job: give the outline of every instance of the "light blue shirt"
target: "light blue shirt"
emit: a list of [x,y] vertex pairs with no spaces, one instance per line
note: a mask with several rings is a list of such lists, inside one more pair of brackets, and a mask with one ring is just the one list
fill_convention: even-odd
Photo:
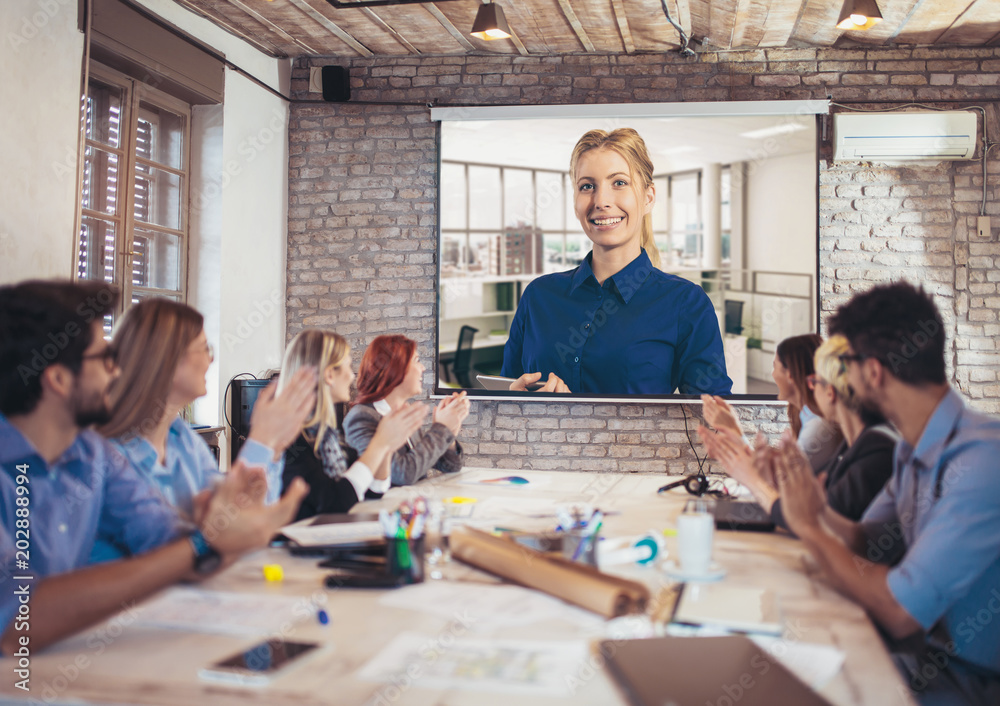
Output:
[[1000,420],[968,408],[953,388],[945,395],[930,418],[915,448],[902,440],[896,445],[893,475],[861,519],[869,539],[867,559],[883,562],[903,550],[903,557],[888,573],[888,587],[895,598],[930,635],[929,642],[941,646],[955,643],[947,651],[979,667],[1000,675]]
[[[40,580],[50,575],[67,572],[87,565],[95,542],[100,538],[126,548],[131,553],[140,554],[161,546],[181,535],[182,527],[176,511],[138,475],[124,456],[95,431],[83,431],[55,463],[49,465],[22,434],[0,414],[0,577],[0,633],[7,628],[18,609],[18,597],[14,592],[22,586],[37,587]],[[21,475],[27,475],[27,483],[17,483]],[[26,519],[27,527],[18,527],[17,521]],[[17,491],[18,486],[28,488],[20,496]],[[26,568],[18,565],[21,560],[28,562]],[[25,581],[13,577],[33,577]]]
[[165,463],[161,464],[158,459],[158,454],[152,443],[145,438],[137,435],[126,440],[109,439],[131,462],[135,468],[161,492],[167,501],[189,517],[192,513],[194,496],[206,488],[210,488],[223,477],[217,463],[206,442],[181,418],[177,417],[170,426],[167,437]]
[[[178,509],[184,518],[192,517],[194,496],[213,485],[224,477],[206,442],[182,418],[178,417],[170,425],[167,436],[165,464],[158,461],[158,454],[152,443],[142,436],[135,436],[126,440],[111,439],[110,443],[123,453],[144,478],[161,494],[165,501]],[[251,466],[265,466],[267,470],[268,491],[267,502],[274,502],[280,494],[281,478],[281,465],[272,461],[273,450],[253,440],[247,440],[241,448],[239,458]],[[108,542],[98,541],[91,557],[92,564],[117,559],[130,553]]]

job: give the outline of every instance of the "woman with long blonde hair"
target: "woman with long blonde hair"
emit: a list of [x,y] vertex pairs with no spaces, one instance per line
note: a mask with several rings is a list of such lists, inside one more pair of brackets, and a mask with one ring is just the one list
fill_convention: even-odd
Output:
[[302,368],[314,368],[319,372],[315,388],[315,403],[300,429],[299,435],[284,455],[283,485],[287,488],[296,477],[302,477],[312,488],[298,510],[298,520],[321,513],[346,512],[357,502],[385,492],[390,486],[390,461],[393,454],[421,424],[428,411],[424,405],[404,404],[381,418],[370,442],[359,456],[347,447],[337,426],[336,405],[350,400],[350,385],[355,378],[349,346],[344,338],[333,331],[307,328],[295,336],[286,349],[282,379]]
[[730,394],[733,382],[727,376],[720,324],[714,308],[704,289],[688,280],[662,271],[653,233],[651,216],[656,197],[652,164],[644,142],[634,129],[622,128],[611,131],[590,130],[577,142],[569,162],[575,213],[593,251],[573,270],[541,276],[527,285],[517,307],[504,353],[502,375],[517,379],[509,388],[522,391],[546,378],[540,391],[629,394]]

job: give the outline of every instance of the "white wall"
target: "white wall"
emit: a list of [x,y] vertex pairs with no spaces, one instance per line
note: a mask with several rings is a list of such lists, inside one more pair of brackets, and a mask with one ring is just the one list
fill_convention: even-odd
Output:
[[[284,344],[284,308],[288,182],[287,153],[288,103],[233,70],[226,69],[224,108],[195,108],[193,150],[208,161],[192,181],[191,201],[203,205],[193,219],[189,267],[190,303],[206,315],[206,331],[217,352],[217,362],[209,372],[209,395],[195,409],[196,421],[213,424],[222,422],[221,393],[234,372],[260,373],[278,367]],[[77,0],[2,0],[0,14],[0,142],[0,283],[35,277],[67,277],[72,275],[78,118],[84,40],[77,26]],[[141,4],[209,46],[272,87],[287,94],[291,61],[273,59],[169,0],[140,0]]]
[[221,250],[219,372],[222,386],[236,373],[250,372],[260,377],[266,370],[279,367],[284,347],[285,321],[285,282],[287,227],[288,154],[288,104],[235,73],[227,71],[224,113],[223,186],[221,191],[223,232]]
[[77,29],[77,0],[5,0],[0,6],[0,137],[0,283],[9,283],[29,277],[68,277],[73,273],[73,229],[76,198],[76,161],[79,121],[83,36]]

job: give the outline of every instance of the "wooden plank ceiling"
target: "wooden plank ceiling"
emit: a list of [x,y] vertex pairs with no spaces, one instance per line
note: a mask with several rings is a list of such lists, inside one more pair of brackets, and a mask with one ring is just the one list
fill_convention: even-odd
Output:
[[[539,55],[667,52],[679,48],[679,33],[668,21],[661,0],[498,0],[515,35],[510,39],[485,42],[468,35],[481,0],[456,0],[337,9],[325,0],[175,0],[182,5],[243,38],[272,56],[391,56],[480,53]],[[924,45],[949,46],[1000,46],[1000,0],[877,0],[885,20],[866,32],[837,30],[835,26],[842,0],[665,0],[671,16],[691,38],[691,48],[699,51],[734,50],[774,47],[822,47]]]

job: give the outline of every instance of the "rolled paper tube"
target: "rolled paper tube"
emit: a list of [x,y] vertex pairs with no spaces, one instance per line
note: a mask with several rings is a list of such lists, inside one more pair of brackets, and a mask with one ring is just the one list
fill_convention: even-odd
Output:
[[605,574],[591,567],[576,563],[559,556],[549,556],[527,548],[507,539],[496,537],[481,531],[468,527],[452,532],[450,543],[453,557],[481,569],[527,587],[539,590],[609,618],[644,611],[649,597],[649,590],[642,584]]

